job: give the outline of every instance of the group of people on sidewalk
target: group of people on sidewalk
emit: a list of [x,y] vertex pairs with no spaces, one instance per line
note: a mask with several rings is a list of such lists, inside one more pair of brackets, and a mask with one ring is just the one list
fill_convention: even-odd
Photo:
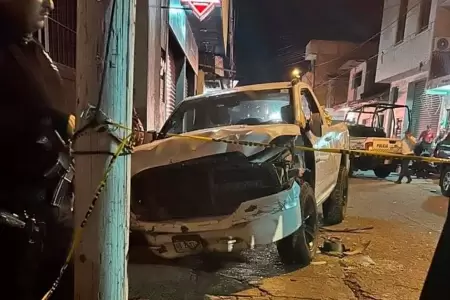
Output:
[[[431,151],[432,145],[435,139],[435,136],[429,124],[426,129],[420,135],[418,139],[415,138],[409,130],[406,131],[403,139],[402,140],[402,154],[407,155],[418,155],[418,157],[423,150]],[[410,183],[412,181],[411,172],[409,167],[411,160],[407,159],[403,159],[401,162],[399,177],[395,182],[397,184],[401,184],[404,177],[408,178],[407,179],[407,183]]]

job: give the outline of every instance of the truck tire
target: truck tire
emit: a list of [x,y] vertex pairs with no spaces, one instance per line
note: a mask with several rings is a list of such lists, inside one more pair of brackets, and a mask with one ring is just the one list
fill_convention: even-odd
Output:
[[345,217],[348,200],[348,186],[349,182],[348,177],[348,172],[345,166],[341,166],[339,172],[336,185],[333,191],[330,196],[323,204],[323,215],[324,223],[328,225],[333,225],[341,223]]
[[450,166],[443,166],[443,168],[441,172],[440,185],[441,192],[443,196],[450,197]]
[[286,264],[297,264],[303,266],[309,265],[317,251],[318,245],[319,221],[316,201],[312,187],[306,181],[300,185],[301,189],[300,196],[300,207],[302,214],[302,224],[297,231],[277,242],[277,248],[281,261]]
[[389,176],[391,172],[391,168],[387,166],[380,166],[378,167],[377,167],[373,170],[375,175],[379,178],[381,178],[383,179]]
[[350,167],[348,174],[349,177],[352,178],[354,177],[354,174],[356,170],[354,170],[354,166],[355,164],[353,160],[355,159],[351,158],[350,157],[350,162],[349,169]]

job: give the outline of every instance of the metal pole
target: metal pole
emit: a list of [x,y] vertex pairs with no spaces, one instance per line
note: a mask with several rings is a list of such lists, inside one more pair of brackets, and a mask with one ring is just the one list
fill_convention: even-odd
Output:
[[[134,47],[135,0],[106,0],[102,1],[78,0],[77,57],[77,115],[86,110],[89,104],[94,105],[98,103],[102,73],[105,72],[104,87],[100,109],[115,122],[131,127]],[[83,233],[81,242],[77,249],[74,257],[75,271],[75,300],[128,300],[127,269],[127,261],[129,224],[130,156],[121,156],[117,160],[106,182],[106,188],[98,201]],[[80,225],[91,203],[94,192],[103,178],[105,169],[111,158],[107,155],[76,156],[76,184],[75,215],[76,226]],[[75,145],[76,151],[115,151],[118,145],[108,134],[88,130],[86,134],[77,140]],[[87,122],[78,117],[78,129]],[[109,30],[111,34],[109,47],[106,42]],[[125,132],[115,132],[116,135],[125,136]],[[106,48],[109,48],[109,55],[105,57]],[[111,20],[111,12],[115,16]]]
[[313,75],[312,82],[312,89],[314,93],[315,91],[316,75],[316,59],[312,60],[312,71]]

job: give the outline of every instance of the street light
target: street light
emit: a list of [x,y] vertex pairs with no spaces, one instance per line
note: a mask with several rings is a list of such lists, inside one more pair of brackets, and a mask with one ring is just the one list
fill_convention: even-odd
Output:
[[292,71],[292,77],[295,78],[300,78],[301,73],[300,69],[296,68]]

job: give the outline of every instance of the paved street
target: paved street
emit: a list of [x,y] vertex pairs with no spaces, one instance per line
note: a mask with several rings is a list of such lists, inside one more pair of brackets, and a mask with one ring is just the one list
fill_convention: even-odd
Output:
[[348,217],[343,224],[330,228],[333,230],[374,227],[357,233],[350,233],[343,230],[336,232],[322,232],[323,237],[330,236],[339,238],[350,251],[360,250],[362,245],[370,241],[368,248],[361,254],[338,258],[319,254],[311,266],[300,270],[285,268],[279,260],[275,248],[271,246],[247,252],[240,256],[228,257],[188,258],[174,266],[163,262],[147,261],[148,257],[143,249],[133,249],[129,255],[133,263],[129,265],[130,298],[141,299],[187,299],[191,300],[204,299],[206,294],[211,295],[209,299],[230,299],[234,300],[247,299],[274,299],[278,300],[293,299],[390,299],[417,299],[445,216],[447,200],[439,194],[439,187],[430,180],[416,180],[410,184],[394,185],[394,176],[382,181],[367,174],[357,175],[351,181]]

